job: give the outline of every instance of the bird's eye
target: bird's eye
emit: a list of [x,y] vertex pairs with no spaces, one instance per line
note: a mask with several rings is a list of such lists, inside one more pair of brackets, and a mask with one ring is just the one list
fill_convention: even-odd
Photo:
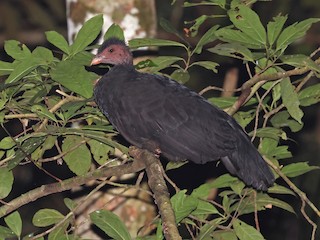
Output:
[[112,48],[110,48],[109,51],[111,53],[115,50]]

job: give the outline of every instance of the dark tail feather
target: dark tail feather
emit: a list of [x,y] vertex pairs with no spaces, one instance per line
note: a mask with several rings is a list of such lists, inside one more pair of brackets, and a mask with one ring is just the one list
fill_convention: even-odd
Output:
[[223,163],[230,173],[237,176],[244,181],[246,185],[251,186],[258,190],[267,191],[268,187],[272,186],[275,180],[274,176],[269,167],[265,161],[254,146],[250,141],[244,132],[239,133],[239,139],[237,142],[237,150],[232,153],[232,155],[221,158]]

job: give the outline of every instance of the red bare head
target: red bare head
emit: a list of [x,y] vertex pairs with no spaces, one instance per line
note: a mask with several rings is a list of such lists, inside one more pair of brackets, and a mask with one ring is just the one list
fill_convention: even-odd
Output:
[[98,50],[97,54],[93,59],[91,63],[91,65],[96,65],[101,63],[108,64],[118,65],[123,64],[128,64],[132,65],[133,63],[133,58],[129,48],[128,47],[125,43],[125,42],[116,38],[109,38],[104,42]]

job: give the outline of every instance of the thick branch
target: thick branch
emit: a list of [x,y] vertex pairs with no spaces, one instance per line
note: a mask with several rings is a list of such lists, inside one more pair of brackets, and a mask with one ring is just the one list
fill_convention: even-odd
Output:
[[177,240],[182,239],[179,234],[176,223],[175,215],[171,204],[170,197],[163,175],[161,164],[158,158],[152,153],[146,150],[139,149],[134,147],[131,147],[129,152],[131,156],[132,156],[136,159],[145,163],[147,175],[148,175],[148,183],[151,189],[154,194],[154,197],[160,213],[163,225],[164,233],[166,239],[171,240]]
[[140,161],[134,161],[125,165],[108,168],[104,168],[90,172],[84,176],[79,176],[67,179],[60,182],[44,185],[38,188],[32,190],[16,198],[11,201],[6,205],[0,207],[0,218],[12,212],[22,206],[29,203],[34,201],[40,198],[51,194],[65,191],[70,189],[84,184],[89,181],[107,177],[116,176],[122,176],[122,175],[136,172],[141,171],[144,167],[144,163]]

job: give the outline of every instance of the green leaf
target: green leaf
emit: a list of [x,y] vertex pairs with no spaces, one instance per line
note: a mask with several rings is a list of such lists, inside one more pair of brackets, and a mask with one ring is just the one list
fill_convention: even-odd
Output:
[[243,5],[239,5],[233,9],[229,10],[228,13],[230,19],[236,27],[249,36],[256,42],[262,46],[266,46],[266,32],[264,27],[263,26],[257,13],[247,6]]
[[55,229],[51,232],[50,232],[48,236],[48,240],[73,240],[73,238],[68,238],[70,237],[66,234],[69,223],[68,221],[67,221],[62,224],[62,225]]
[[216,214],[220,214],[216,207],[211,203],[201,200],[199,200],[198,203],[197,207],[191,214],[195,216],[201,215]]
[[7,136],[9,137],[4,137],[0,142],[0,149],[4,149],[5,150],[10,149],[16,145],[15,141],[11,138],[13,137]]
[[93,85],[92,81],[98,78],[96,74],[86,71],[84,67],[79,65],[75,60],[69,60],[58,63],[56,69],[52,70],[51,73],[52,79],[58,82],[71,91],[73,91],[81,95],[86,98],[92,97],[93,93]]
[[36,137],[36,136],[26,140],[23,142],[21,148],[20,147],[16,150],[14,155],[10,161],[8,162],[8,166],[7,166],[9,170],[13,169],[16,166],[24,159],[29,155],[32,153],[44,142],[45,138],[45,137],[42,136],[47,134],[44,133],[39,133],[39,136]]
[[16,236],[14,232],[8,228],[6,227],[0,226],[0,239],[8,239],[15,238]]
[[90,19],[84,23],[82,27],[79,31],[75,39],[73,44],[71,46],[71,51],[72,55],[74,55],[82,51],[90,44],[96,39],[100,32],[103,24],[103,15],[101,14],[96,16],[95,16]]
[[299,107],[300,104],[297,93],[294,91],[294,87],[291,83],[289,78],[285,78],[280,82],[281,90],[281,95],[283,103],[287,109],[289,113],[298,123],[302,124],[302,122],[301,120],[303,116],[303,112],[302,111]]
[[193,3],[191,2],[184,2],[184,7],[191,7],[195,6],[206,5],[219,6],[224,9],[226,4],[226,0],[211,0],[209,1],[205,1]]
[[4,82],[9,83],[15,82],[26,76],[32,71],[39,66],[39,63],[35,61],[35,59],[31,56],[28,57],[24,59],[20,62],[16,64],[14,69],[6,80],[6,81]]
[[200,230],[199,234],[197,238],[199,240],[211,240],[212,238],[212,236],[211,236],[214,231],[222,221],[222,218],[217,218],[213,220],[204,225],[200,228]]
[[270,21],[267,26],[267,31],[268,41],[270,46],[274,44],[280,33],[287,19],[287,16],[277,16],[273,18],[273,21]]
[[7,168],[3,167],[1,168],[0,169],[0,183],[1,181],[0,188],[0,199],[2,199],[8,196],[12,189],[13,181],[14,181],[14,177],[12,171],[9,171]]
[[198,34],[199,27],[203,24],[203,22],[207,20],[210,17],[206,15],[202,15],[191,22],[195,23],[189,28],[189,29],[191,33],[191,36],[194,37]]
[[182,59],[184,58],[173,56],[161,56],[150,59],[151,63],[152,61],[152,66],[149,67],[151,73],[152,72],[157,72],[165,68],[170,67],[173,63],[184,60]]
[[305,20],[298,23],[295,23],[289,26],[283,30],[279,37],[277,41],[277,46],[276,50],[280,50],[283,52],[287,47],[290,44],[296,40],[302,37],[306,34],[306,31],[310,28],[312,24],[320,21],[320,18],[310,18]]
[[238,240],[238,239],[234,231],[232,230],[218,230],[216,231],[212,234],[213,240]]
[[54,114],[50,112],[49,111],[45,106],[38,104],[36,104],[31,107],[31,112],[33,112],[42,117],[44,117],[49,119],[55,122],[57,122],[57,120]]
[[30,50],[28,49],[26,45],[19,42],[20,41],[12,40],[7,40],[9,41],[5,41],[4,46],[6,53],[14,59],[18,60],[22,60],[29,57],[31,54]]
[[190,76],[188,72],[189,71],[181,70],[183,69],[179,69],[175,70],[171,75],[171,78],[182,84],[186,83],[190,78]]
[[113,239],[118,240],[130,240],[132,239],[126,227],[122,221],[120,220],[118,216],[111,212],[106,210],[99,210],[90,214],[91,221],[98,227],[102,230],[110,237]]
[[197,61],[199,62],[194,62],[193,61],[192,66],[195,65],[197,65],[205,68],[214,72],[215,73],[219,72],[218,71],[216,68],[218,65],[219,67],[219,64],[214,62],[208,61]]
[[22,228],[22,220],[20,215],[18,211],[16,211],[6,217],[4,219],[7,225],[16,235],[16,236],[20,237],[21,236]]
[[168,164],[167,164],[165,169],[166,171],[175,169],[179,168],[189,162],[187,161],[181,161],[177,162],[169,161]]
[[317,103],[320,102],[320,83],[319,83],[308,87],[299,92],[298,96],[300,103],[301,106],[309,106]]
[[[271,204],[272,206],[276,206],[277,207],[285,210],[292,213],[295,213],[294,209],[287,203],[278,199],[274,198],[272,198],[266,194],[262,193],[258,193],[257,196],[256,200],[256,204],[259,206],[267,206]],[[254,207],[252,206],[253,208],[252,212],[254,211]],[[252,205],[254,204],[250,204]]]
[[90,147],[90,149],[94,159],[98,164],[102,165],[106,163],[109,159],[108,153],[113,152],[114,148],[109,146],[109,145],[103,143],[93,139],[87,142]]
[[70,48],[68,43],[64,37],[62,35],[55,31],[49,31],[45,32],[46,37],[49,42],[56,47],[61,50],[65,53],[69,55],[70,51]]
[[[89,171],[90,170],[91,162],[91,154],[88,148],[84,143],[85,143],[84,138],[76,136],[66,136],[62,144],[62,148],[63,152],[68,153],[62,157],[66,163],[71,171],[78,175],[83,175]],[[72,149],[77,145],[79,146],[75,149]]]
[[298,123],[296,120],[290,119],[290,114],[286,111],[283,111],[276,113],[271,119],[270,121],[274,127],[279,128],[288,127],[290,128],[292,132],[297,132],[301,130],[303,126],[303,123]]
[[57,223],[64,219],[64,217],[61,213],[54,209],[39,209],[41,210],[37,211],[33,217],[32,222],[35,226],[40,227],[46,227]]
[[184,37],[179,33],[177,29],[174,28],[170,21],[167,20],[163,18],[160,18],[160,22],[159,22],[161,26],[166,32],[171,33],[175,35],[183,41],[185,41]]
[[[263,128],[257,129],[256,134],[257,137],[271,138],[278,141],[279,137],[285,140],[287,140],[287,136],[285,132],[283,130],[275,128],[269,127],[265,127]],[[253,134],[253,132],[251,132],[250,131],[249,136],[252,136]]]
[[246,47],[250,49],[263,49],[264,47],[265,46],[261,44],[255,40],[245,33],[240,31],[241,30],[235,30],[228,28],[230,27],[224,27],[226,28],[221,28],[218,30],[215,33],[218,38],[219,39],[226,42],[233,43],[237,43]]
[[218,44],[214,47],[213,48],[209,48],[208,51],[215,53],[219,55],[226,56],[253,62],[254,61],[253,56],[250,50],[247,48],[237,43],[225,43],[223,44]]
[[191,195],[198,198],[206,198],[211,190],[214,188],[220,188],[227,187],[234,183],[234,182],[239,181],[238,178],[234,177],[233,177],[229,174],[224,174],[213,181],[200,185],[198,188],[194,189]]
[[68,208],[71,212],[72,211],[77,207],[77,203],[71,199],[69,198],[64,198],[64,203]]
[[274,184],[272,187],[268,188],[268,193],[281,194],[287,194],[295,196],[296,194],[290,189],[280,185]]
[[232,223],[234,229],[236,234],[240,240],[264,240],[264,238],[258,230],[257,230],[253,227],[238,219],[234,219],[234,220]]
[[217,39],[216,35],[215,34],[216,31],[219,27],[219,25],[216,25],[212,27],[201,37],[193,51],[194,52],[198,54],[200,54],[202,51],[203,46],[207,44],[208,43],[212,42]]
[[291,151],[290,153],[288,150],[288,146],[277,146],[278,144],[278,139],[270,138],[266,137],[262,139],[261,146],[261,153],[271,159],[275,158],[279,160],[280,159],[288,158],[292,157]]
[[193,196],[186,195],[187,190],[181,190],[173,196],[171,198],[172,207],[173,207],[175,214],[176,218],[176,222],[178,223],[186,217],[193,211],[197,208],[199,200]]
[[53,62],[54,58],[52,53],[49,49],[39,46],[33,50],[32,55],[37,63],[40,65],[48,65]]
[[118,25],[114,23],[108,28],[108,29],[105,34],[104,37],[105,40],[109,38],[110,38],[114,37],[119,39],[123,41],[125,41],[124,33],[121,27]]
[[254,109],[244,112],[242,111],[239,111],[233,115],[233,116],[238,123],[239,123],[242,128],[244,128],[254,119],[256,110]]
[[293,163],[285,166],[280,170],[287,176],[290,177],[294,177],[299,176],[308,172],[314,170],[320,169],[320,167],[316,166],[308,166],[310,165],[306,162],[301,162],[297,163]]
[[314,71],[318,73],[320,72],[320,66],[313,61],[310,57],[302,54],[297,54],[293,55],[285,55],[279,58],[283,61],[284,64],[291,65],[295,67],[307,67]]
[[12,63],[1,61],[0,62],[0,76],[9,75],[14,69],[14,64]]
[[160,39],[142,38],[136,38],[138,39],[133,39],[129,41],[129,44],[130,48],[134,48],[150,46],[175,46],[182,47],[186,48],[187,47],[183,44],[182,43],[169,40]]

